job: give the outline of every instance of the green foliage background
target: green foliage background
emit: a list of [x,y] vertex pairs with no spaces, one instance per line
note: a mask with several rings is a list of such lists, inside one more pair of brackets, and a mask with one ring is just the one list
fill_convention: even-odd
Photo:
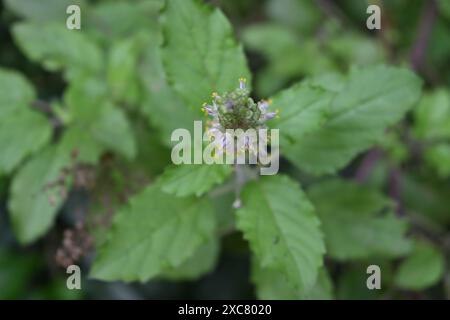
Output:
[[[288,299],[450,299],[450,7],[446,0],[332,1],[288,0],[243,1],[157,0],[2,0],[0,22],[0,299],[48,299],[237,298]],[[255,99],[270,98],[281,116],[269,123],[280,131],[282,161],[278,175],[255,178],[254,168],[245,168],[236,176],[233,167],[198,165],[173,167],[170,160],[172,129],[193,127],[193,120],[206,120],[199,109],[212,93],[233,90],[244,75]],[[75,263],[82,266],[82,291],[67,291],[64,265]],[[382,31],[366,29],[367,7],[372,2],[382,7]],[[66,6],[77,3],[82,9],[82,30],[66,29]],[[366,289],[366,268],[374,263],[382,269],[382,290]],[[232,209],[236,188],[241,189],[242,208]]]

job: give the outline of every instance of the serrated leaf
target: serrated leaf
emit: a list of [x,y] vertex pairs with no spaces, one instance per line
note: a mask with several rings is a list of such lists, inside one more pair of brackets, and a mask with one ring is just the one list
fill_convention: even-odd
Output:
[[392,211],[392,206],[389,200],[377,191],[354,183],[336,179],[332,179],[312,186],[308,191],[308,195],[316,207],[319,216],[321,220],[328,254],[332,257],[339,260],[360,259],[380,255],[388,257],[396,257],[409,253],[412,244],[405,237],[407,222],[395,217]]
[[297,184],[285,176],[270,176],[248,184],[241,193],[243,207],[237,211],[237,227],[241,230],[248,241],[253,252],[260,263],[261,268],[271,270],[284,275],[292,285],[295,290],[306,292],[314,285],[319,268],[322,264],[323,255],[325,251],[322,234],[319,227],[320,222],[315,215],[314,208],[300,189]]
[[203,116],[200,109],[196,110],[187,107],[180,98],[168,84],[162,63],[161,50],[158,43],[150,42],[147,46],[139,70],[139,75],[144,86],[144,100],[141,106],[142,113],[148,118],[151,125],[157,129],[161,140],[167,146],[172,146],[171,137],[173,130],[180,128],[184,128],[191,129],[195,120],[201,120]]
[[37,151],[41,148],[49,141],[52,132],[50,124],[46,118],[31,109],[31,104],[35,96],[34,88],[29,83],[22,75],[16,72],[0,68],[0,172],[9,173],[13,170],[29,155]]
[[242,47],[236,43],[230,23],[218,8],[213,9],[195,0],[169,0],[166,5],[164,16],[164,30],[165,42],[163,55],[167,74],[174,89],[184,100],[188,107],[200,108],[203,102],[207,101],[213,91],[219,92],[230,91],[237,87],[239,77],[245,77],[251,79]]
[[159,182],[163,191],[176,196],[179,197],[191,195],[201,196],[208,191],[214,186],[221,183],[230,175],[233,170],[231,166],[225,165],[199,165],[194,164],[190,165],[181,165],[168,168],[160,178]]
[[330,106],[330,102],[333,95],[329,92],[319,88],[313,88],[307,85],[300,83],[280,92],[273,97],[273,107],[282,110],[278,119],[274,119],[270,121],[271,128],[279,128],[281,137],[294,141],[299,138],[312,131],[319,129],[326,121]]
[[436,248],[432,245],[425,242],[418,242],[415,247],[411,255],[401,263],[395,276],[395,284],[399,287],[404,289],[415,290],[417,291],[425,289],[437,283],[442,277],[444,273],[445,261],[443,254]]
[[[376,66],[363,69],[355,69],[349,76],[345,87],[332,99],[328,121],[319,129],[306,135],[297,138],[295,142],[282,144],[281,151],[286,157],[300,168],[311,173],[318,174],[333,173],[337,170],[342,168],[357,155],[366,150],[382,138],[385,129],[399,121],[420,97],[421,87],[421,80],[409,70],[395,67],[381,66]],[[279,113],[283,115],[283,108]]]
[[100,72],[103,67],[102,54],[96,43],[93,42],[84,34],[75,30],[68,30],[64,24],[52,24],[24,23],[18,23],[13,26],[12,30],[13,36],[17,44],[30,60],[41,63],[49,71],[59,71],[64,70],[67,79],[73,79],[85,74],[96,74]]
[[155,184],[148,187],[140,193],[130,199],[130,203],[116,214],[113,226],[106,241],[101,247],[91,272],[92,277],[103,280],[146,281],[184,263],[204,244],[214,235],[216,223],[214,211],[207,199],[194,197],[176,198],[161,191],[159,185]]

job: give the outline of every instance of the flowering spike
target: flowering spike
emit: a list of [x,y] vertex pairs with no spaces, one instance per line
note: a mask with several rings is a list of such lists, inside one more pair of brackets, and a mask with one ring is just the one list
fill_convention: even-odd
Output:
[[[206,133],[210,141],[213,141],[216,149],[214,154],[219,155],[230,152],[234,152],[234,136],[229,137],[226,129],[241,129],[245,131],[248,129],[259,129],[266,128],[266,122],[276,116],[278,112],[269,112],[269,107],[272,101],[270,100],[263,100],[256,103],[254,102],[245,86],[246,81],[245,78],[239,78],[239,87],[233,91],[224,93],[220,96],[215,92],[212,93],[212,103],[203,105],[202,110],[211,117]],[[254,154],[258,152],[257,138],[256,141],[247,139],[241,149],[236,151],[240,154],[244,154],[247,152]]]

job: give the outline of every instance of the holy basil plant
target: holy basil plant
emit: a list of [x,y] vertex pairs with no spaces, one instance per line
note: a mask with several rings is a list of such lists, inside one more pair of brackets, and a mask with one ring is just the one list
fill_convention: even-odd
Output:
[[[127,173],[118,184],[130,191],[125,200],[113,203],[113,219],[105,226],[94,222],[100,215],[95,196],[90,199],[92,214],[85,218],[95,239],[95,257],[90,268],[90,277],[106,281],[147,281],[158,278],[178,280],[199,278],[215,269],[221,250],[221,238],[237,233],[248,245],[251,256],[251,279],[259,298],[330,298],[334,295],[330,271],[324,261],[382,261],[406,257],[394,281],[402,288],[423,288],[436,282],[442,276],[442,256],[429,242],[407,236],[409,222],[397,214],[394,202],[373,184],[364,185],[344,178],[339,173],[363,153],[385,141],[387,132],[420,101],[422,80],[406,67],[377,64],[366,67],[353,67],[343,74],[331,73],[308,77],[263,100],[252,98],[252,76],[243,46],[237,39],[231,24],[220,9],[193,0],[139,1],[125,8],[124,19],[111,20],[109,12],[122,13],[111,3],[91,7],[80,0],[80,6],[87,14],[82,32],[67,30],[54,15],[43,20],[29,12],[11,28],[14,41],[26,57],[49,72],[61,74],[66,83],[63,96],[44,102],[30,81],[16,71],[2,68],[0,75],[0,173],[11,177],[8,205],[9,217],[17,240],[25,246],[48,234],[73,189],[103,190],[117,183],[97,181],[94,187],[78,173],[93,170],[97,179],[109,170],[108,159],[113,158]],[[265,127],[279,130],[281,158],[294,170],[266,176],[258,175],[254,167],[210,164],[170,164],[171,133],[178,128],[192,129],[195,120],[207,122],[213,117],[213,127]],[[426,111],[439,99],[448,104],[448,93],[437,92],[428,97],[415,114],[418,118],[417,133],[431,139],[430,125],[439,136],[446,133],[437,128],[441,119],[427,118]],[[442,142],[427,151],[427,161],[432,166],[449,152]],[[127,182],[143,172],[149,177],[137,185]],[[430,273],[411,276],[423,262]],[[239,115],[226,111],[228,101],[240,108]],[[15,1],[6,1],[13,10],[20,11]],[[436,168],[441,175],[449,173],[448,167]],[[102,19],[102,24],[90,23],[95,19]]]

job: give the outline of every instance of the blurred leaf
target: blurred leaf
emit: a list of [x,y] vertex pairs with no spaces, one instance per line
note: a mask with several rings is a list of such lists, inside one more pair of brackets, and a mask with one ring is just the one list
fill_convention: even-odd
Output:
[[88,10],[84,0],[38,0],[40,1],[32,0],[3,0],[7,8],[19,16],[35,22],[44,23],[51,21],[57,22],[65,26],[66,20],[69,15],[66,12],[67,7],[71,5],[77,5],[81,7],[82,14]]
[[271,0],[267,2],[266,11],[269,17],[270,17],[279,23],[298,30],[303,33],[307,34],[311,33],[323,22],[323,18],[317,6],[308,0]]
[[3,119],[12,114],[16,111],[30,105],[36,97],[36,94],[34,89],[27,79],[19,73],[15,71],[1,68],[0,71],[0,118]]
[[233,171],[232,167],[228,165],[197,165],[194,164],[190,165],[181,165],[169,167],[160,178],[159,182],[163,191],[178,197],[193,195],[200,196],[211,189],[214,186],[223,182]]
[[421,85],[421,80],[408,70],[394,67],[380,66],[376,66],[354,71],[350,73],[346,87],[337,94],[332,101],[328,120],[320,129],[300,137],[296,137],[295,143],[282,145],[281,147],[288,159],[301,168],[310,173],[318,174],[333,173],[344,166],[358,154],[366,150],[381,138],[385,129],[400,120],[419,98]]
[[421,220],[426,219],[421,223],[428,224],[432,223],[438,226],[443,226],[449,222],[450,222],[450,215],[448,209],[450,206],[450,199],[448,195],[450,191],[447,181],[444,181],[440,184],[433,181],[404,173],[401,178],[399,187],[402,193],[401,198],[405,209],[411,214],[417,215]]
[[219,9],[212,9],[195,0],[168,0],[164,16],[164,28],[165,42],[163,55],[167,74],[175,91],[179,93],[186,103],[187,107],[198,108],[207,100],[212,92],[220,92],[229,91],[237,87],[239,77],[245,77],[250,80],[250,74],[242,47],[236,43],[230,23]]
[[112,150],[130,159],[134,158],[136,154],[136,147],[134,137],[131,129],[131,125],[128,120],[124,112],[112,105],[106,104],[102,109],[101,113],[91,128],[92,135],[97,141],[110,150]]
[[193,197],[181,198],[176,198],[161,191],[159,185],[153,184],[129,200],[131,202],[116,214],[113,225],[106,241],[101,247],[91,272],[92,277],[104,280],[145,281],[183,264],[209,239],[214,235],[216,222],[214,212],[208,200]]
[[348,32],[338,32],[334,35],[331,36],[326,45],[327,50],[329,50],[329,54],[342,63],[350,63],[354,65],[364,66],[368,66],[372,64],[383,62],[385,54],[382,46],[372,39],[364,36],[358,33]]
[[437,283],[442,278],[444,271],[445,259],[441,252],[436,248],[430,244],[423,242],[416,243],[416,245],[411,255],[403,261],[399,267],[395,276],[395,282],[398,287],[405,289],[414,290],[416,291],[425,289]]
[[85,34],[76,30],[69,30],[62,24],[51,24],[23,23],[18,23],[13,26],[12,30],[13,36],[17,44],[25,54],[31,61],[38,62],[42,64],[47,71],[63,71],[67,79],[72,79],[84,74],[97,74],[103,69],[102,53],[96,43],[87,38]]
[[450,3],[446,0],[439,0],[437,1],[439,9],[441,14],[450,20]]
[[292,79],[300,78],[302,76],[316,74],[335,69],[335,64],[328,55],[324,55],[323,51],[317,41],[310,39],[300,39],[292,30],[274,23],[259,23],[245,28],[242,34],[242,38],[246,47],[263,55],[267,61],[267,65],[261,69],[257,75],[256,84],[258,93],[263,96],[271,95],[278,90],[287,86]]
[[96,164],[99,159],[101,155],[105,150],[103,146],[99,144],[96,140],[92,139],[92,134],[84,129],[74,125],[67,129],[62,136],[59,145],[60,152],[67,154],[71,154],[76,153],[77,155],[76,161],[87,164]]
[[252,279],[256,286],[257,290],[257,295],[259,299],[268,300],[276,299],[289,300],[305,299],[308,300],[329,300],[333,298],[333,287],[331,279],[326,270],[322,267],[319,271],[316,282],[312,288],[308,292],[304,293],[303,292],[294,290],[286,277],[281,273],[266,269],[262,269],[256,261],[252,265]]
[[431,139],[450,138],[450,96],[448,91],[443,89],[438,89],[430,93],[424,95],[414,113],[415,119],[414,129],[417,136],[423,139]]
[[289,29],[274,23],[260,23],[258,24],[251,25],[245,28],[242,34],[242,39],[246,46],[246,48],[259,51],[265,55],[270,59],[278,59],[283,53],[287,53],[289,50],[293,50],[299,53],[302,48],[300,41],[296,34]]
[[151,33],[157,26],[158,14],[164,3],[164,0],[134,0],[132,1],[103,1],[99,2],[87,12],[87,31],[98,36],[106,42],[109,42],[116,39],[126,39],[135,35],[138,30],[146,30],[147,33]]
[[[64,199],[58,194],[58,190],[45,190],[46,186],[57,180],[63,168],[69,165],[70,161],[70,154],[62,152],[55,146],[51,146],[46,148],[24,164],[13,179],[10,192],[9,205],[10,218],[14,232],[18,239],[23,244],[30,243],[47,232],[53,222],[54,218]],[[55,198],[52,205],[49,197]]]
[[31,105],[32,101],[35,97],[34,89],[23,76],[18,73],[4,69],[0,69],[0,149],[2,150],[0,154],[0,172],[9,173],[13,170],[29,155],[37,151],[45,145],[50,139],[52,131],[49,121],[43,116],[31,110]]
[[261,268],[280,273],[286,277],[294,290],[301,292],[306,292],[313,286],[316,281],[318,271],[323,262],[323,255],[325,251],[321,232],[319,228],[319,221],[315,215],[313,207],[296,183],[285,176],[274,176],[263,178],[256,182],[249,183],[242,192],[243,207],[237,211],[237,227],[242,231],[258,261]]
[[408,147],[401,139],[400,135],[394,131],[390,131],[384,135],[384,139],[379,143],[383,149],[387,154],[390,160],[394,162],[395,164],[400,165],[407,160],[409,156],[409,152]]
[[445,143],[441,143],[430,147],[426,149],[424,155],[425,159],[430,166],[430,167],[434,168],[440,178],[446,178],[450,176],[450,143],[446,144]]
[[425,140],[424,147],[424,158],[427,164],[436,171],[441,178],[447,178],[450,174],[450,96],[448,91],[441,88],[429,93],[422,98],[421,102],[415,112],[415,119],[414,130],[417,137]]
[[[73,166],[75,162],[95,164],[98,160],[103,150],[101,146],[94,141],[89,133],[73,126],[65,132],[57,145],[48,146],[25,163],[14,177],[12,183],[9,201],[9,211],[14,232],[21,243],[26,244],[35,240],[47,232],[51,226],[58,211],[65,199],[59,192],[58,188],[48,188],[49,184],[55,183],[61,176],[61,171]],[[66,188],[70,188],[70,180],[65,181]],[[74,150],[78,155],[74,158]]]
[[6,173],[10,173],[20,163],[29,155],[34,153],[48,143],[51,137],[52,131],[49,121],[43,116],[31,110],[23,109],[5,118],[0,118],[0,149],[2,150],[0,156],[0,170]]
[[103,147],[116,152],[130,159],[134,158],[137,152],[134,138],[129,121],[124,112],[115,105],[111,103],[107,94],[107,87],[96,78],[87,78],[82,77],[77,81],[73,82],[66,91],[64,96],[64,100],[68,110],[71,127],[76,127],[91,134],[95,141]]
[[[381,298],[383,293],[388,289],[389,281],[390,265],[382,264],[375,260],[371,259],[371,261],[366,261],[356,264],[346,265],[339,274],[336,285],[336,295],[338,300],[375,300]],[[381,290],[369,290],[367,287],[367,278],[370,276],[367,273],[367,267],[373,264],[380,266],[382,275],[381,278]]]
[[140,91],[139,83],[136,76],[139,56],[141,52],[142,42],[140,35],[114,43],[108,55],[107,80],[112,94],[117,101],[121,101],[132,104],[138,102]]
[[4,300],[7,299],[18,299],[23,298],[22,294],[26,293],[36,268],[39,266],[39,262],[33,254],[21,255],[1,249],[0,252],[0,299]]
[[332,179],[312,186],[308,191],[309,196],[317,208],[317,212],[321,220],[328,254],[332,257],[339,260],[359,259],[379,255],[389,257],[396,257],[408,253],[411,248],[411,242],[404,236],[407,226],[406,222],[396,218],[392,212],[384,212],[388,209],[392,210],[391,201],[375,190],[364,187],[355,183]]

